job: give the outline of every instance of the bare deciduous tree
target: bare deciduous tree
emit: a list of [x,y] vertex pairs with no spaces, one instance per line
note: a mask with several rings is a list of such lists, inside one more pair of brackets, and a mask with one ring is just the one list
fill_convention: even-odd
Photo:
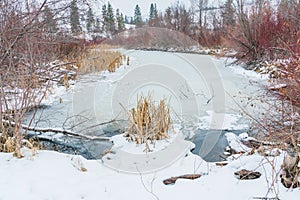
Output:
[[193,9],[195,16],[196,14],[198,18],[198,22],[200,30],[202,31],[203,29],[206,25],[206,17],[205,8],[207,8],[208,4],[208,0],[191,0],[191,4],[192,4],[194,8]]

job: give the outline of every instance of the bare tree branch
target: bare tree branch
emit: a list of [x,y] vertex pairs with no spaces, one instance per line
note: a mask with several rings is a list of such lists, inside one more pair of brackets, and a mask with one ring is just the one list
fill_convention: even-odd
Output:
[[[104,137],[90,136],[81,134],[66,130],[59,129],[53,128],[42,128],[30,127],[22,124],[21,127],[23,129],[27,131],[31,131],[35,132],[44,133],[50,132],[55,133],[60,133],[69,136],[77,137],[90,140],[95,140],[108,141],[111,139],[108,137]],[[17,126],[19,125],[14,122],[11,122],[6,120],[2,120],[2,123],[7,124],[13,126]],[[102,124],[106,124],[109,122],[106,122]]]

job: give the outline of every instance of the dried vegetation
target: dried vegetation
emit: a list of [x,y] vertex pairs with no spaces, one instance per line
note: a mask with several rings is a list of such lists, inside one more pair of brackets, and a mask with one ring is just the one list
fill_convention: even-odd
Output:
[[110,72],[115,72],[117,68],[118,68],[126,62],[126,56],[121,54],[121,52],[113,49],[114,48],[107,45],[104,46],[100,45],[98,46],[93,46],[87,49],[81,55],[77,57],[77,64],[79,68],[79,72],[82,73],[86,73],[97,72],[105,70],[107,70]]
[[165,99],[161,100],[157,106],[155,102],[149,94],[147,97],[141,96],[137,98],[137,104],[136,108],[132,108],[129,112],[129,116],[130,124],[128,129],[125,135],[130,141],[134,141],[138,144],[146,143],[146,151],[149,151],[148,141],[153,142],[160,140],[170,138],[168,133],[171,126],[170,108]]

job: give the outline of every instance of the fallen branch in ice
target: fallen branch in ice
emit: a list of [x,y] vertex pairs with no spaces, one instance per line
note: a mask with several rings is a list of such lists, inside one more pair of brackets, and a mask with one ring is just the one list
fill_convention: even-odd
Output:
[[[54,128],[43,128],[31,127],[21,124],[22,129],[29,131],[37,132],[42,133],[52,132],[53,133],[60,133],[64,135],[70,136],[77,137],[90,140],[98,140],[107,141],[111,139],[108,137],[104,137],[90,136],[77,133],[67,130],[58,129]],[[2,123],[13,126],[15,126],[17,125],[13,122],[8,121],[6,120],[2,120]],[[109,122],[104,122],[103,125],[107,124]],[[99,123],[98,126],[100,125]]]

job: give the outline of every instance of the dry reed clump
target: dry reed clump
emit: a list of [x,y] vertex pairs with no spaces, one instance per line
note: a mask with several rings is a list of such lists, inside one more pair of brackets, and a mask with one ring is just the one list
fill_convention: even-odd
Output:
[[1,136],[0,139],[0,152],[5,152],[10,153],[15,151],[16,149],[16,141],[11,137],[5,137]]
[[20,151],[19,143],[15,137],[10,137],[1,135],[0,138],[0,152],[11,153],[13,153],[14,156],[18,158],[22,158],[23,156]]
[[12,136],[12,132],[11,127],[7,126],[3,124],[0,124],[0,152],[5,152],[10,153],[15,151],[16,149],[16,141]]
[[126,56],[122,55],[119,51],[113,50],[112,47],[106,46],[95,46],[90,48],[85,51],[79,56],[77,60],[78,65],[80,73],[87,73],[96,72],[100,71],[107,70],[110,72],[115,72],[117,68],[124,64],[126,61]]
[[[14,136],[13,137],[12,129],[13,128],[8,125],[6,125],[2,124],[0,127],[1,127],[0,134],[0,152],[10,153],[14,153],[13,155],[18,158],[22,158],[23,156],[20,151],[21,146],[25,146],[26,147],[31,150],[33,155],[35,155],[38,150],[42,149],[42,144],[37,141],[31,138],[32,139],[27,140],[22,138],[18,138]],[[21,145],[20,144],[19,140],[20,142],[21,140]]]
[[149,150],[148,141],[149,139],[153,144],[156,140],[160,140],[169,138],[168,132],[170,128],[171,124],[170,111],[169,105],[167,104],[165,99],[159,101],[159,105],[155,105],[155,103],[151,96],[146,97],[142,96],[138,97],[137,104],[136,108],[132,108],[129,112],[130,125],[128,129],[125,134],[129,141],[134,141],[138,144],[146,143],[146,152],[150,151]]
[[[18,148],[17,144],[18,144],[17,140],[13,137],[2,137],[1,135],[0,140],[0,152],[10,153],[14,153],[13,155],[18,158],[22,158],[23,156]],[[34,155],[38,152],[37,151],[42,149],[42,145],[39,143],[31,139],[27,140],[23,140],[24,146],[28,148],[32,153],[32,155]]]
[[37,150],[41,150],[44,149],[42,143],[40,143],[40,141],[34,138],[30,138],[29,140],[25,140],[23,141],[25,146],[29,149],[31,150],[32,154],[33,155],[37,155],[35,154],[39,151]]

